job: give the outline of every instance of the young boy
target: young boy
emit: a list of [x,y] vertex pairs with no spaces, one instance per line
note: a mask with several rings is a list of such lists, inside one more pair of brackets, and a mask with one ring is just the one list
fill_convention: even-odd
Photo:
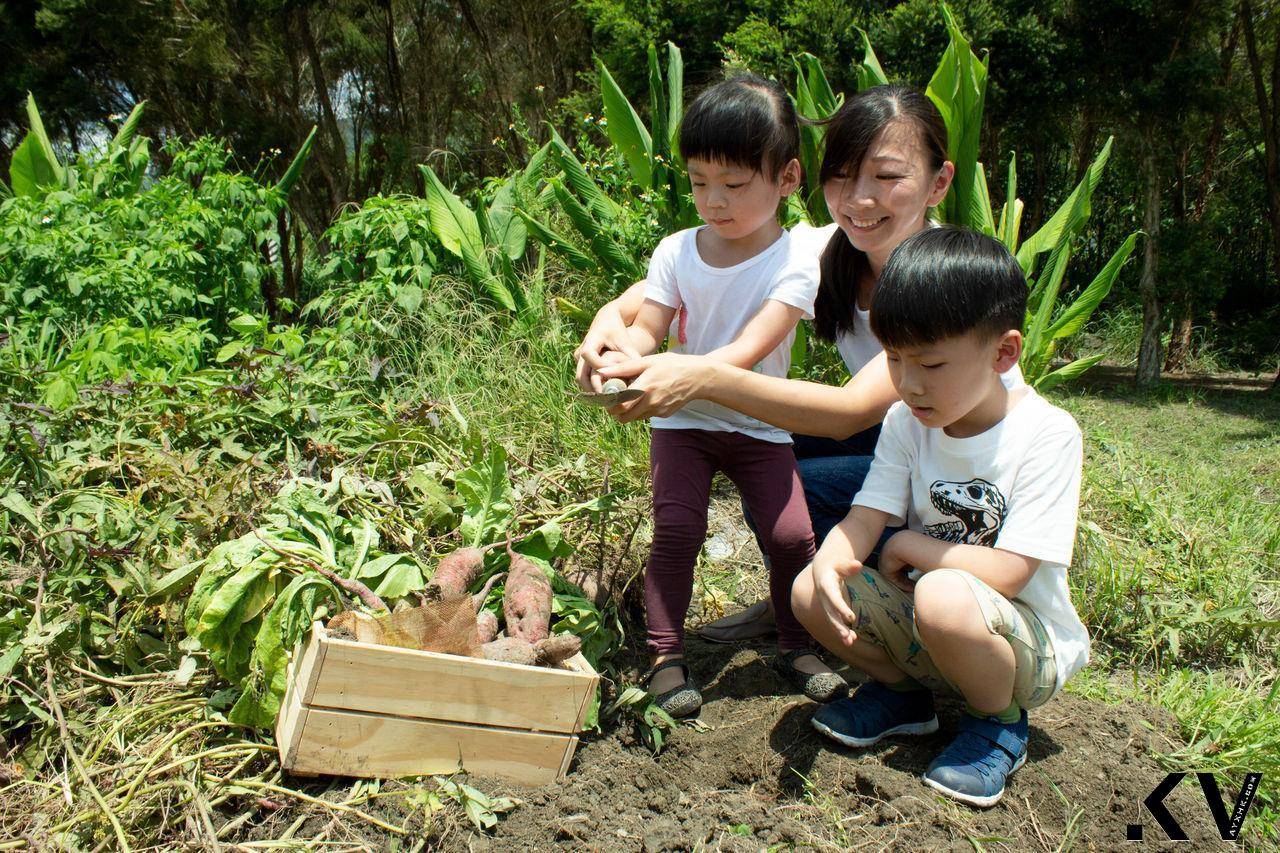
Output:
[[[834,528],[793,588],[793,611],[820,643],[871,677],[853,696],[819,709],[812,719],[817,730],[848,746],[866,747],[891,734],[928,734],[937,730],[933,691],[958,692],[966,702],[957,738],[931,764],[923,777],[926,784],[955,799],[983,808],[998,802],[1008,776],[1025,762],[1028,736],[1027,710],[1044,704],[1087,662],[1089,637],[1069,598],[1067,576],[1076,530],[1083,439],[1072,417],[1025,386],[1009,390],[1000,377],[1019,363],[1028,288],[1018,263],[996,239],[944,226],[924,230],[903,242],[889,258],[872,300],[870,326],[886,350],[892,381],[902,399],[887,414],[870,472],[847,517]],[[905,525],[883,548],[876,571],[861,565],[887,525]]]

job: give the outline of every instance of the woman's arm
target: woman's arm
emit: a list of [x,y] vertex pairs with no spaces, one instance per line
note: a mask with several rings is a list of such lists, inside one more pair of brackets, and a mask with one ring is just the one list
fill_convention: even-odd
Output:
[[636,377],[630,386],[647,392],[641,399],[613,408],[612,413],[622,422],[670,414],[695,398],[710,400],[773,425],[797,433],[843,439],[881,422],[889,407],[898,399],[883,354],[867,364],[844,386],[835,387],[804,381],[763,375],[700,356],[664,353],[601,369],[602,377]]
[[640,356],[631,343],[627,328],[635,319],[644,301],[645,281],[633,285],[624,293],[602,306],[597,312],[585,337],[573,354],[576,361],[576,378],[582,390],[600,392],[601,379],[594,372],[609,362],[603,358],[604,353],[612,351],[620,352],[633,359]]

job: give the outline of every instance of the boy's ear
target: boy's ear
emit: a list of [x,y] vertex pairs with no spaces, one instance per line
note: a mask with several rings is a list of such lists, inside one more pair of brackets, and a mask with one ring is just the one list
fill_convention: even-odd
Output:
[[1012,329],[1005,332],[997,341],[996,358],[993,367],[998,373],[1003,374],[1019,363],[1023,347],[1023,338],[1020,331]]
[[779,187],[781,195],[785,198],[798,189],[802,181],[803,173],[802,167],[798,159],[793,158],[783,166],[778,176]]

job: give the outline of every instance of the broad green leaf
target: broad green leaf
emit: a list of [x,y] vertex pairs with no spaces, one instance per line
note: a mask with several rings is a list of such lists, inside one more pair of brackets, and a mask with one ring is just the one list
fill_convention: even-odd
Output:
[[639,263],[620,245],[612,238],[566,188],[556,180],[551,180],[550,184],[556,199],[574,227],[588,241],[595,256],[610,270],[633,280],[643,277],[643,272]]
[[10,176],[13,194],[20,196],[40,196],[43,189],[60,186],[61,182],[59,169],[45,155],[39,141],[33,134],[29,133],[13,153],[10,165]]
[[927,94],[942,114],[948,131],[948,156],[955,166],[955,175],[947,197],[938,211],[946,222],[981,230],[982,222],[974,218],[975,207],[974,199],[979,140],[983,115],[987,77],[987,67],[973,52],[946,5],[941,6],[949,35],[949,44],[927,89]]
[[540,242],[562,257],[571,267],[583,271],[594,272],[599,271],[601,264],[581,251],[569,240],[551,229],[524,211],[518,209],[517,212],[526,224],[531,234]]
[[[265,561],[255,561],[243,567],[218,587],[199,617],[194,634],[198,637],[224,628],[223,623],[236,613],[236,605],[245,606],[250,595],[254,594],[253,585],[269,571],[272,565]],[[243,620],[237,619],[237,624],[242,624]]]
[[596,64],[600,77],[600,85],[607,122],[605,130],[612,143],[621,151],[629,166],[634,181],[643,189],[652,188],[652,142],[648,131],[641,121],[637,113],[602,61],[596,56]]
[[991,203],[983,164],[979,162],[974,174],[975,184],[972,200],[972,210],[970,218],[975,228],[990,236],[996,236],[996,227],[993,219]]
[[351,578],[362,580],[382,577],[390,568],[407,559],[403,554],[387,554],[368,561],[359,566],[352,574]]
[[515,189],[516,177],[506,179],[495,195],[487,214],[491,229],[491,238],[500,250],[512,261],[518,260],[524,253],[527,237],[527,230],[523,222],[515,212],[516,193]]
[[35,510],[24,496],[15,489],[8,488],[0,496],[0,505],[22,518],[37,533],[42,533],[43,529]]
[[1109,137],[1082,180],[1054,214],[1037,232],[1022,243],[1017,252],[1017,257],[1025,272],[1029,274],[1034,268],[1038,254],[1054,249],[1062,239],[1078,233],[1089,217],[1091,197],[1109,157],[1114,137]]
[[550,155],[553,162],[564,174],[565,182],[593,214],[602,220],[611,222],[616,220],[621,210],[618,204],[610,199],[599,186],[587,173],[584,166],[556,131],[552,128],[552,147]]
[[0,655],[0,679],[4,679],[8,677],[24,653],[25,646],[19,643],[16,643]]
[[165,574],[148,592],[148,600],[156,602],[168,599],[186,590],[196,578],[202,567],[201,562],[197,561],[176,568]]
[[652,142],[650,167],[653,174],[657,175],[662,167],[657,161],[658,156],[670,154],[667,148],[669,138],[666,126],[667,114],[665,100],[666,96],[655,43],[650,43],[647,48],[650,132]]
[[455,487],[464,504],[464,513],[460,529],[463,539],[468,545],[477,546],[495,541],[503,536],[513,519],[514,494],[508,477],[506,452],[500,445],[490,445],[487,455],[477,458],[473,465],[458,474],[455,481]]
[[857,68],[858,87],[859,91],[865,90],[874,86],[887,84],[888,80],[874,51],[867,33],[861,28],[856,28],[862,40],[864,49],[864,58]]
[[133,108],[128,116],[115,135],[111,143],[112,147],[120,149],[127,148],[132,140],[144,111],[146,100],[137,103]]
[[1010,252],[1017,253],[1021,219],[1023,210],[1023,202],[1017,198],[1017,185],[1016,152],[1011,156],[1006,191],[1006,202],[1002,207],[1000,219],[997,231],[998,237]]
[[425,180],[427,197],[433,231],[448,251],[461,258],[471,283],[485,291],[495,302],[510,311],[517,311],[517,301],[511,290],[493,274],[486,259],[484,242],[475,213],[443,185],[428,165],[419,165]]
[[1046,333],[1050,338],[1063,338],[1076,333],[1082,329],[1094,311],[1110,291],[1115,279],[1124,263],[1128,260],[1135,246],[1136,238],[1140,232],[1133,232],[1125,241],[1091,283],[1070,306],[1061,313]]
[[276,185],[275,189],[284,196],[288,195],[297,181],[311,149],[317,129],[314,125],[278,183]]
[[680,125],[683,119],[683,64],[681,50],[669,40],[666,45],[667,49],[667,71],[666,75],[667,93],[667,150],[671,154],[674,168],[683,171],[678,162],[678,137]]
[[1078,377],[1100,361],[1104,356],[1100,354],[1076,360],[1041,377],[1032,384],[1039,391],[1044,391],[1061,383]]
[[791,348],[791,362],[789,375],[794,378],[802,376],[808,367],[808,335],[806,321],[801,320],[797,325]]
[[381,597],[385,599],[402,597],[413,591],[422,589],[426,583],[421,570],[417,565],[411,562],[398,562],[388,570],[373,590]]

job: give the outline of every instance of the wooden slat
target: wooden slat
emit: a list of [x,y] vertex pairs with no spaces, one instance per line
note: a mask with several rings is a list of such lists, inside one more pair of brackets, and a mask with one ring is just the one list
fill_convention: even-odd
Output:
[[305,739],[300,740],[292,771],[380,778],[452,773],[461,765],[469,773],[501,777],[522,785],[535,786],[554,782],[568,765],[578,738],[572,736],[516,731],[312,707],[307,716]]
[[276,735],[282,766],[288,769],[296,752],[297,744],[303,734],[308,709],[303,700],[305,692],[312,687],[323,661],[324,653],[323,630],[316,622],[309,637],[294,650],[289,668],[286,691],[277,720]]
[[592,673],[524,666],[385,646],[368,645],[325,637],[323,664],[303,700],[314,708],[348,709],[415,718],[473,723],[485,726],[501,726],[543,732],[572,732],[578,729],[587,702],[599,677]]

